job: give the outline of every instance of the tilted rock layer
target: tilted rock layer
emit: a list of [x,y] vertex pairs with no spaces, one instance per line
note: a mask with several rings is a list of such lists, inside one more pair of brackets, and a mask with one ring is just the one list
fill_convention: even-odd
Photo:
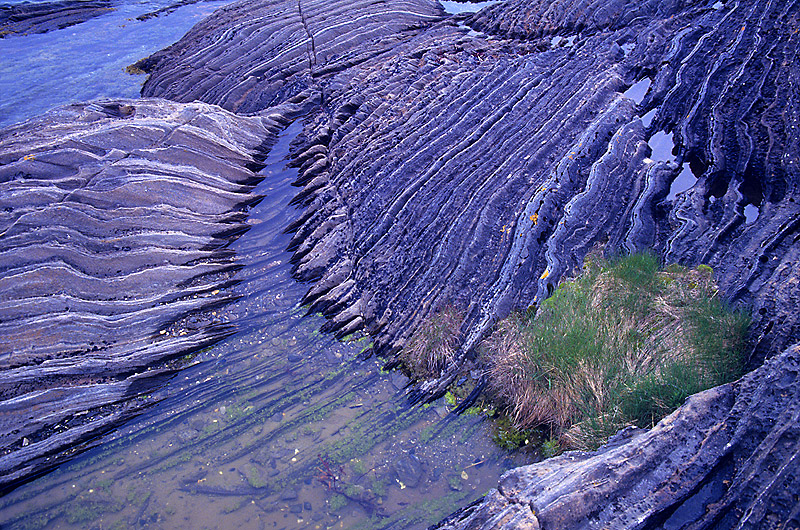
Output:
[[[599,470],[567,477],[574,454],[550,463],[556,469],[545,484],[534,471],[519,471],[484,503],[495,503],[494,516],[470,528],[559,527],[559,514],[575,512],[614,528],[658,527],[686,505],[684,526],[704,528],[727,517],[726,507],[741,503],[776,514],[780,524],[793,525],[798,500],[763,491],[781,483],[792,490],[797,473],[796,394],[760,393],[763,381],[793,381],[797,373],[793,345],[800,340],[798,251],[799,77],[798,1],[508,0],[470,16],[447,17],[438,5],[426,0],[387,2],[257,1],[233,3],[198,25],[181,41],[139,64],[152,73],[142,93],[182,101],[202,100],[241,113],[254,113],[280,103],[316,103],[293,162],[301,168],[297,200],[306,210],[290,228],[297,278],[312,283],[306,300],[331,319],[328,328],[346,334],[363,328],[375,335],[380,353],[396,353],[422,321],[448,305],[463,310],[462,344],[452,368],[420,388],[422,396],[439,394],[498,319],[546,298],[560,279],[579,268],[586,253],[600,243],[610,253],[652,248],[668,262],[711,264],[725,298],[753,312],[751,361],[754,365],[785,350],[789,351],[742,382],[700,395],[650,435],[640,434],[611,450],[629,470],[606,476],[607,484],[598,490]],[[652,439],[665,459],[635,456]],[[569,484],[571,496],[545,497],[549,485]],[[750,441],[737,445],[736,428],[749,425]],[[686,499],[713,489],[694,511]],[[753,477],[766,468],[776,481],[766,484]],[[726,461],[753,449],[751,463]],[[637,490],[654,505],[633,507]],[[630,506],[605,506],[603,494]],[[503,502],[522,512],[497,514]],[[687,479],[663,488],[665,476]],[[698,463],[684,475],[682,458]],[[629,88],[648,86],[641,97]]]
[[226,243],[245,229],[243,207],[254,200],[256,157],[264,153],[286,120],[278,113],[272,117],[242,118],[206,104],[177,104],[160,99],[69,105],[0,132],[0,386],[0,489],[64,459],[64,450],[116,424],[148,403],[142,398],[160,378],[175,371],[166,361],[208,345],[230,333],[230,327],[214,317],[213,309],[232,299],[224,287],[231,284],[236,267]]
[[[508,0],[471,16],[443,17],[424,2],[411,2],[382,37],[350,25],[344,40],[321,28],[342,24],[319,14],[329,9],[322,2],[239,3],[196,27],[184,40],[154,57],[146,94],[180,99],[199,98],[241,112],[253,112],[304,91],[315,93],[321,108],[307,118],[305,145],[295,155],[304,214],[291,226],[296,278],[312,283],[306,301],[330,318],[328,328],[342,334],[364,329],[375,335],[379,352],[389,355],[399,350],[422,321],[448,305],[465,311],[458,361],[439,378],[418,388],[422,396],[439,394],[497,319],[546,298],[561,278],[578,271],[587,252],[601,244],[608,253],[653,249],[667,262],[712,265],[724,298],[753,312],[751,366],[787,350],[744,381],[697,396],[652,432],[621,441],[595,457],[573,455],[509,474],[498,492],[451,520],[450,528],[565,528],[724,527],[737,518],[752,526],[792,527],[797,518],[797,395],[791,388],[797,374],[795,344],[800,338],[798,262],[800,131],[798,1],[538,1]],[[350,17],[368,19],[398,4],[350,2]],[[195,64],[210,74],[203,85],[180,79]],[[290,22],[282,27],[267,15],[283,10]]]
[[[587,251],[599,242],[610,252],[653,248],[668,262],[712,265],[724,295],[736,305],[752,308],[755,363],[800,339],[794,307],[797,300],[798,159],[797,112],[797,2],[739,2],[505,2],[486,9],[465,21],[484,35],[454,19],[438,20],[425,2],[390,4],[349,3],[348,17],[370,20],[403,5],[384,37],[376,38],[374,26],[346,26],[321,3],[236,3],[194,28],[184,40],[153,57],[154,70],[143,92],[183,100],[198,98],[247,113],[304,90],[318,90],[323,106],[307,127],[307,145],[295,158],[303,171],[298,201],[306,206],[293,243],[298,278],[314,282],[307,299],[333,319],[330,327],[346,334],[362,327],[377,335],[380,352],[397,351],[421,321],[448,304],[465,309],[463,354],[474,347],[499,317],[545,298],[562,277],[579,268]],[[674,153],[655,161],[647,140],[663,130]],[[671,185],[683,171],[695,183],[689,190],[668,199]],[[623,92],[645,77],[652,83],[639,104]],[[211,73],[202,85],[182,76],[194,66]],[[346,37],[324,29],[326,24],[347,29]],[[744,208],[757,207],[757,219],[746,220]],[[281,12],[290,18],[282,26],[275,19]],[[314,46],[316,62],[304,55]]]
[[28,2],[0,5],[0,38],[19,36],[38,33],[43,33],[76,25],[106,13],[113,9],[111,2],[107,0],[58,0],[49,2]]

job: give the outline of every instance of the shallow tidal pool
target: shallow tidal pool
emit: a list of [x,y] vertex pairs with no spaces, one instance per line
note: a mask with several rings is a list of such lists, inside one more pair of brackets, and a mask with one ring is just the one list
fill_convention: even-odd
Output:
[[379,359],[359,360],[369,343],[369,337],[354,336],[340,342],[317,330],[325,321],[299,305],[307,286],[294,282],[286,248],[290,237],[282,231],[300,212],[287,205],[298,189],[291,186],[297,171],[284,168],[291,140],[302,130],[299,120],[282,133],[262,172],[264,179],[256,191],[265,198],[249,212],[250,230],[231,245],[242,268],[237,275],[240,283],[231,289],[242,297],[217,315],[240,330],[227,340],[184,360],[186,367],[151,398],[157,402],[147,412],[97,441],[74,460],[0,498],[0,526],[4,529],[68,529],[161,528],[165,529],[424,528],[494,488],[502,471],[523,463],[522,458],[492,444],[490,422],[479,415],[452,416],[443,400],[423,407],[410,407],[403,392],[408,380],[400,373],[382,371]]

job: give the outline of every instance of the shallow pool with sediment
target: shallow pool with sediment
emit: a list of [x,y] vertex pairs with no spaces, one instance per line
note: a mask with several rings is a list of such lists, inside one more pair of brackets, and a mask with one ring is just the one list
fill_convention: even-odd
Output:
[[282,231],[300,213],[288,204],[297,190],[291,186],[297,171],[285,167],[291,141],[303,129],[299,120],[283,131],[267,160],[257,192],[265,198],[248,212],[250,229],[232,245],[241,269],[231,290],[242,297],[215,316],[238,327],[236,335],[184,361],[184,369],[149,399],[157,402],[146,413],[104,437],[72,461],[0,499],[0,528],[163,528],[168,529],[301,528],[424,528],[493,488],[501,472],[520,463],[519,458],[492,444],[490,422],[480,415],[452,415],[444,400],[425,406],[410,407],[403,391],[408,381],[400,372],[382,372],[380,359],[361,359],[370,342],[367,336],[350,336],[341,341],[318,331],[325,318],[309,314],[299,303],[307,287],[292,280],[287,245],[291,237]]

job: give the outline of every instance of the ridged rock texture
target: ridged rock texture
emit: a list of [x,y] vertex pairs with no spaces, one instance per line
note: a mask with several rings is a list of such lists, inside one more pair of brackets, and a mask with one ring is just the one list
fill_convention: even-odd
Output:
[[[576,511],[587,528],[607,515],[605,528],[726,526],[728,506],[751,506],[755,513],[777,513],[776,527],[792,527],[797,516],[797,396],[791,385],[797,376],[795,343],[800,340],[798,251],[799,77],[798,1],[508,0],[470,16],[449,17],[431,0],[383,1],[257,0],[232,4],[196,26],[180,42],[138,64],[151,73],[142,94],[187,102],[196,99],[247,115],[284,103],[319,103],[307,117],[303,146],[295,151],[302,216],[291,226],[296,278],[311,283],[306,302],[330,318],[328,328],[343,334],[363,329],[375,335],[378,353],[392,357],[426,318],[449,305],[464,311],[460,349],[451,368],[418,388],[419,397],[439,395],[499,318],[539,302],[599,244],[609,253],[651,248],[667,262],[712,265],[724,298],[753,312],[751,365],[785,352],[741,382],[699,395],[651,434],[639,433],[598,455],[622,455],[625,469],[611,474],[607,465],[569,477],[574,459],[593,465],[590,456],[568,455],[545,465],[555,470],[543,483],[536,470],[514,473],[486,503],[509,503],[538,510],[486,520],[469,528],[532,528],[536,517],[543,528],[561,528],[544,515]],[[634,505],[637,491],[652,496],[653,508],[606,506],[606,498]],[[665,477],[680,477],[688,464],[687,482],[662,487]],[[569,497],[545,497],[549,487],[569,489]],[[684,508],[685,524],[661,519]],[[776,481],[765,483],[754,478],[763,470]],[[602,475],[607,482],[600,491],[593,487]],[[776,493],[781,483],[791,495]]]
[[159,99],[69,105],[0,132],[0,407],[0,489],[63,460],[71,448],[129,417],[148,403],[142,396],[178,367],[171,360],[213,343],[231,332],[230,325],[216,318],[214,309],[228,302],[236,266],[226,245],[245,229],[246,205],[258,199],[252,192],[259,160],[284,125],[291,108],[278,109],[270,116],[244,118],[203,103],[179,104]]
[[328,2],[302,0],[238,2],[222,8],[189,31],[180,42],[137,63],[140,68],[151,73],[142,90],[142,96],[156,96],[184,102],[200,100],[240,113],[251,113],[288,100],[302,92],[317,79],[324,78],[392,50],[395,45],[420,32],[419,28],[445,14],[434,3],[418,0],[379,1],[373,2],[336,0]]
[[491,491],[485,498],[436,526],[438,530],[521,529],[618,529],[655,528],[674,529],[739,528],[794,529],[800,527],[800,467],[797,463],[800,458],[800,349],[794,346],[741,380],[694,395],[678,410],[649,431],[632,429],[622,432],[595,453],[571,452],[539,463],[511,470],[502,476],[497,490]]
[[19,4],[8,4],[0,5],[0,38],[19,36],[38,33],[44,33],[78,24],[106,13],[114,8],[109,0],[63,0],[50,2],[26,2]]
[[[798,1],[508,0],[469,16],[446,17],[425,2],[330,2],[235,3],[194,28],[182,41],[145,62],[152,73],[143,93],[185,101],[197,98],[240,112],[254,112],[303,92],[319,94],[320,108],[306,119],[305,144],[295,155],[303,214],[291,227],[296,277],[311,284],[306,301],[330,318],[327,328],[344,335],[362,328],[375,336],[378,352],[391,358],[422,323],[447,305],[463,310],[462,343],[452,367],[417,388],[418,397],[440,395],[496,321],[515,309],[523,309],[547,297],[561,279],[579,271],[585,254],[600,244],[609,253],[651,249],[668,262],[712,265],[724,299],[752,312],[750,366],[788,350],[742,382],[700,395],[649,435],[638,434],[616,453],[630,470],[611,473],[601,461],[586,461],[597,470],[570,476],[573,454],[543,466],[554,471],[541,481],[536,470],[513,473],[484,504],[527,506],[550,513],[567,513],[575,507],[584,528],[723,527],[749,505],[755,513],[775,513],[778,521],[748,517],[744,526],[793,527],[797,516],[797,392],[766,392],[771,381],[792,382],[797,377],[795,344],[800,340],[798,255],[800,139]],[[450,526],[454,528],[531,528],[533,511]],[[393,25],[375,27],[371,21],[394,8]],[[651,507],[630,508],[638,492],[650,497]],[[552,486],[571,495],[534,497]],[[565,528],[557,520],[542,516],[542,528]],[[686,520],[665,522],[672,509]],[[629,507],[606,506],[612,497]],[[678,479],[697,458],[685,482]],[[755,478],[766,465],[765,482]],[[604,490],[592,488],[604,476]]]
[[[447,304],[466,310],[460,359],[490,330],[497,318],[545,298],[562,277],[580,268],[584,255],[599,242],[610,252],[652,248],[668,262],[711,264],[726,299],[753,310],[753,365],[800,339],[795,309],[798,298],[798,134],[797,2],[733,2],[507,2],[493,6],[465,20],[484,35],[463,24],[464,17],[436,21],[426,3],[314,3],[303,1],[235,3],[194,28],[182,41],[153,57],[154,70],[143,93],[181,100],[197,98],[240,112],[253,112],[304,90],[318,90],[324,104],[307,129],[308,143],[295,160],[303,168],[298,199],[307,209],[293,229],[297,278],[314,282],[307,299],[333,319],[330,327],[348,333],[363,327],[377,336],[380,353],[397,352],[420,322]],[[666,137],[673,152],[654,160],[648,140]],[[668,198],[671,185],[681,175],[697,182],[687,191]],[[638,103],[624,92],[646,78],[650,88]],[[435,394],[456,370],[425,390]],[[371,24],[388,12],[395,25]],[[757,209],[757,219],[745,219],[747,206]],[[351,18],[371,22],[348,25]]]

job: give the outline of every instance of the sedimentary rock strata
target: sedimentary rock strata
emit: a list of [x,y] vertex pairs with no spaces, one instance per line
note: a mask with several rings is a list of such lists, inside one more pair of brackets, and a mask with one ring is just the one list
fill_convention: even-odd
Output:
[[0,38],[47,32],[75,25],[106,13],[113,8],[109,0],[64,0],[49,2],[26,2],[19,4],[10,4],[0,5]]
[[230,285],[237,266],[226,244],[244,230],[245,206],[259,197],[252,194],[259,158],[268,148],[292,111],[288,106],[264,117],[242,118],[205,104],[178,104],[161,100],[135,100],[71,105],[0,132],[0,397],[0,489],[62,459],[65,450],[130,416],[148,402],[140,397],[175,369],[168,361],[211,344],[232,331],[213,311],[231,299]]
[[340,0],[334,1],[285,0],[277,2],[259,0],[248,2],[238,2],[222,8],[192,29],[181,41],[141,62],[140,68],[152,72],[142,89],[142,95],[163,97],[178,101],[202,100],[239,113],[253,112],[287,100],[314,84],[313,79],[329,78],[333,74],[390,51],[397,44],[420,32],[420,27],[443,17],[444,13],[436,3],[424,0],[380,1],[376,2]]
[[718,387],[690,397],[684,406],[649,431],[624,431],[596,453],[568,453],[540,463],[515,469],[503,475],[497,488],[480,501],[436,526],[441,530],[505,529],[686,528],[797,528],[800,524],[800,504],[796,496],[800,488],[800,384],[800,349],[792,347],[738,382]]
[[[796,505],[768,484],[795,485],[797,471],[796,394],[782,384],[797,377],[795,343],[800,340],[798,251],[799,77],[798,1],[538,1],[508,0],[472,16],[446,17],[437,4],[424,0],[393,2],[287,0],[233,3],[194,28],[183,40],[139,64],[152,73],[142,93],[182,101],[203,100],[246,115],[283,103],[316,102],[293,162],[301,169],[296,200],[305,210],[290,228],[297,278],[311,283],[306,301],[331,319],[328,328],[346,334],[362,328],[375,335],[379,353],[396,353],[422,321],[447,305],[463,310],[462,345],[453,367],[419,388],[421,396],[436,396],[499,318],[544,299],[561,279],[579,268],[587,251],[601,244],[609,253],[652,248],[668,262],[712,265],[724,298],[753,312],[752,365],[789,348],[783,355],[744,381],[699,395],[652,434],[639,434],[597,455],[573,455],[506,477],[499,492],[487,499],[494,511],[463,513],[459,524],[477,528],[471,514],[494,514],[479,524],[492,527],[564,521],[558,499],[543,497],[537,469],[556,474],[549,483],[577,490],[575,502],[603,504],[605,493],[622,503],[577,514],[625,527],[655,526],[697,492],[720,491],[702,499],[702,510],[685,516],[702,528],[707,514],[720,522],[740,506],[776,513],[783,523],[796,519]],[[607,457],[627,457],[620,484],[597,488]],[[235,189],[214,187],[220,198],[202,202],[204,215],[224,215]],[[83,189],[74,194],[100,210],[115,207]],[[38,183],[36,200],[50,205],[51,185]],[[52,178],[74,181],[56,162]],[[656,468],[646,455],[673,455]],[[643,492],[653,505],[634,504],[635,492]],[[230,116],[231,130],[248,129]],[[755,476],[775,459],[762,482]],[[111,157],[112,149],[84,157]],[[665,476],[687,479],[665,485]],[[69,267],[82,267],[76,256]]]
[[[324,9],[321,4],[278,3],[270,12],[290,14],[291,23],[283,30],[264,17],[251,24],[240,3],[197,27],[183,41],[153,58],[154,72],[144,92],[184,100],[196,97],[248,113],[307,89],[319,94],[320,108],[308,118],[305,146],[295,153],[302,189],[295,200],[306,210],[290,228],[297,278],[312,283],[305,301],[331,318],[327,328],[345,334],[362,328],[375,335],[378,352],[388,355],[399,350],[422,321],[447,305],[465,312],[458,361],[438,379],[421,385],[420,396],[438,395],[499,317],[543,300],[560,280],[580,267],[586,253],[599,244],[611,253],[652,248],[668,262],[712,265],[724,298],[753,313],[751,366],[790,347],[787,353],[744,381],[699,395],[652,434],[637,434],[625,447],[629,479],[613,486],[602,461],[574,455],[552,462],[553,481],[538,483],[533,470],[509,475],[498,494],[488,497],[484,520],[460,518],[462,528],[524,527],[540,517],[530,507],[552,514],[565,509],[557,498],[541,497],[537,484],[562,484],[598,504],[578,517],[601,517],[612,527],[656,525],[692,496],[702,506],[694,513],[675,511],[701,527],[746,513],[776,513],[782,525],[796,519],[797,501],[769,489],[780,480],[797,491],[796,393],[767,393],[772,382],[796,379],[796,342],[800,339],[798,249],[798,166],[800,159],[798,103],[798,2],[748,1],[601,2],[508,0],[470,16],[442,18],[419,2],[409,12],[423,15],[399,36],[378,39],[354,26],[336,53],[308,57],[308,51],[334,45],[315,43],[300,13]],[[572,478],[571,459],[599,466],[591,473]],[[655,470],[644,455],[652,442],[654,458],[672,454]],[[755,478],[769,458],[786,465]],[[632,504],[637,491],[652,499],[650,508]],[[195,62],[206,74],[201,85],[189,74]],[[597,496],[605,492],[622,500],[619,509]],[[685,483],[662,483],[689,470]],[[542,527],[561,527],[543,514]],[[353,11],[374,9],[356,1]],[[594,477],[608,485],[595,490]]]
[[[250,113],[308,86],[321,93],[322,106],[307,131],[308,142],[295,161],[303,169],[297,201],[307,208],[293,228],[297,277],[314,283],[306,299],[332,318],[330,328],[346,333],[363,327],[377,336],[381,353],[397,351],[422,319],[449,303],[465,310],[462,354],[471,350],[500,316],[543,299],[563,276],[579,267],[586,252],[598,242],[610,252],[652,248],[669,261],[714,266],[724,295],[735,304],[754,309],[754,359],[759,360],[794,343],[800,332],[791,308],[798,297],[796,259],[798,142],[796,90],[797,3],[760,1],[717,3],[686,2],[596,3],[505,2],[468,18],[436,19],[434,8],[406,8],[417,16],[412,30],[374,45],[372,30],[351,29],[346,38],[327,40],[318,28],[324,7],[308,4],[310,33],[293,2],[274,4],[269,14],[285,13],[291,22],[280,30],[266,14],[244,15],[245,4],[236,4],[195,28],[186,38],[153,59],[157,65],[144,92],[184,100],[196,97]],[[643,96],[625,97],[626,89],[647,78],[650,86]],[[674,198],[669,191],[678,178],[697,182]],[[316,35],[317,61],[308,69],[309,34]],[[203,83],[182,79],[195,65],[206,74]],[[668,148],[656,158],[648,141],[667,139]],[[743,214],[748,207],[759,213],[753,221]],[[441,391],[448,375],[427,391]],[[357,3],[352,10],[374,9]]]

